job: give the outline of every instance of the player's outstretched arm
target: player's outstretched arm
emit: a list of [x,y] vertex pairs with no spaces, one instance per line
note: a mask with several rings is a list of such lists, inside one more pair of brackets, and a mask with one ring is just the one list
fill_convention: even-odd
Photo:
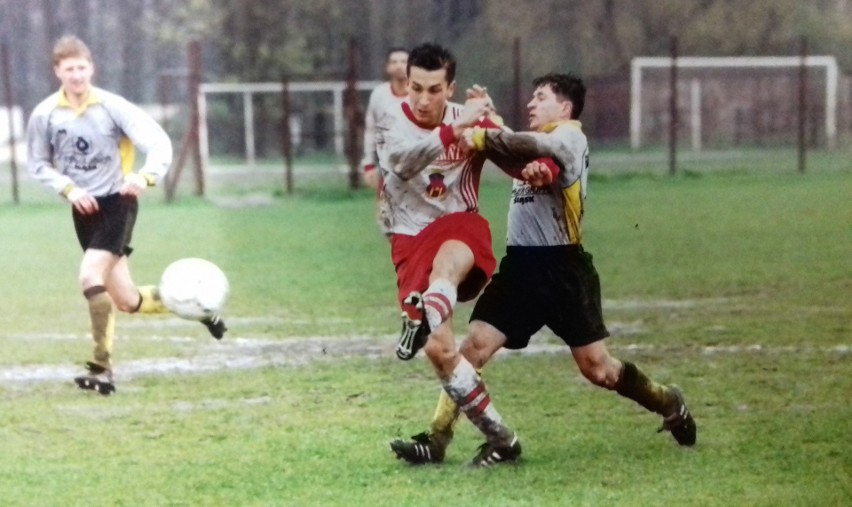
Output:
[[534,132],[513,132],[505,130],[489,129],[481,129],[477,128],[466,134],[473,149],[484,152],[488,158],[509,175],[513,177],[523,179],[520,175],[523,168],[532,161],[543,158],[549,158],[565,167],[571,166],[574,157],[568,146],[558,137],[554,135]]
[[404,180],[410,179],[428,166],[447,149],[457,144],[464,131],[478,122],[481,118],[486,117],[491,109],[490,99],[480,98],[468,99],[464,107],[452,124],[436,127],[429,136],[421,140],[411,142],[399,134],[392,124],[381,134],[387,146],[388,158],[387,166],[389,170]]

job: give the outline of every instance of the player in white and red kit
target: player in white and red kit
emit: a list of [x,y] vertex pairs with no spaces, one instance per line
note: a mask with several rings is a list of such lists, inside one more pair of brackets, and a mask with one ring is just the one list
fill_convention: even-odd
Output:
[[387,51],[385,71],[389,79],[372,90],[368,103],[365,119],[363,143],[364,147],[364,152],[361,164],[363,180],[367,186],[376,189],[376,212],[378,225],[381,232],[386,236],[390,234],[380,217],[380,207],[382,183],[381,171],[378,170],[378,158],[375,139],[376,125],[383,121],[385,116],[399,109],[400,105],[407,99],[407,72],[408,50],[397,47],[393,47]]
[[376,125],[381,122],[384,116],[390,112],[396,110],[407,98],[407,72],[408,50],[398,47],[394,47],[389,49],[386,55],[385,70],[388,80],[374,88],[370,95],[365,116],[363,147],[364,151],[361,166],[365,183],[369,186],[375,188],[380,188],[381,184],[376,149],[375,133]]
[[452,330],[452,311],[457,301],[467,301],[476,297],[490,278],[496,265],[488,223],[478,212],[478,187],[485,156],[461,150],[457,144],[464,130],[475,125],[498,127],[485,117],[494,109],[488,96],[468,99],[464,106],[449,101],[455,89],[455,60],[444,47],[428,43],[412,49],[408,62],[409,99],[377,126],[376,139],[383,180],[382,199],[382,217],[391,235],[392,260],[397,274],[398,298],[402,307],[403,330],[396,352],[400,360],[412,359],[421,347],[435,369],[445,391],[494,447],[520,453],[516,435],[505,425],[491,402],[483,381],[471,364],[458,353]]

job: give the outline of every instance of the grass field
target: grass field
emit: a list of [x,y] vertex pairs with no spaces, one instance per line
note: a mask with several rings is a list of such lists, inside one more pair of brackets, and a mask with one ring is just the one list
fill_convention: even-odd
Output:
[[[394,279],[387,246],[373,224],[372,193],[302,187],[292,198],[214,195],[210,201],[186,197],[166,206],[157,193],[146,197],[137,226],[132,264],[138,283],[151,283],[174,258],[199,255],[219,263],[231,278],[232,292],[226,314],[231,330],[222,343],[211,339],[200,325],[167,317],[119,316],[116,352],[118,393],[110,399],[78,391],[70,380],[90,352],[85,307],[75,282],[79,258],[67,208],[47,199],[28,199],[21,206],[0,205],[0,261],[4,267],[0,295],[0,442],[0,503],[5,506],[228,505],[408,506],[433,505],[537,506],[552,505],[836,506],[852,504],[852,264],[852,168],[843,158],[825,156],[800,176],[794,169],[698,171],[688,166],[679,176],[612,171],[591,180],[585,241],[601,273],[611,348],[616,355],[633,360],[656,379],[681,385],[700,428],[695,449],[680,449],[668,435],[655,433],[659,420],[628,401],[589,385],[579,375],[568,353],[545,330],[535,341],[537,353],[502,355],[484,372],[497,407],[522,438],[525,456],[519,466],[476,471],[465,468],[481,439],[464,420],[443,467],[412,468],[392,459],[387,441],[426,429],[439,388],[425,360],[402,363],[392,355],[398,327]],[[492,223],[496,251],[502,254],[509,181],[490,177],[482,183],[482,210]],[[470,306],[457,310],[456,329],[463,335]]]

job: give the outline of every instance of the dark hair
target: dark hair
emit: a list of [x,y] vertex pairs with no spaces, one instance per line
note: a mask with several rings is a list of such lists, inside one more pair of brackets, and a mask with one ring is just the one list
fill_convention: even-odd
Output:
[[583,111],[586,92],[586,88],[581,78],[571,73],[565,74],[550,73],[533,79],[533,84],[536,89],[547,84],[555,94],[569,100],[572,104],[572,110],[571,119],[577,119]]
[[393,46],[395,47],[390,47],[387,51],[385,57],[385,61],[389,60],[392,54],[400,52],[405,53],[407,56],[409,52],[407,49],[399,46]]
[[428,71],[440,70],[442,68],[446,70],[446,80],[448,84],[454,82],[456,63],[455,58],[446,48],[434,43],[423,43],[412,49],[409,55],[407,67],[407,73],[410,77],[410,71],[412,66],[424,69]]

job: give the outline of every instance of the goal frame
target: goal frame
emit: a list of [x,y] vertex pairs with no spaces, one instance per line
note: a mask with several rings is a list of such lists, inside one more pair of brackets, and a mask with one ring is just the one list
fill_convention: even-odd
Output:
[[[245,161],[247,166],[252,167],[256,165],[253,95],[258,94],[283,94],[284,84],[279,82],[223,83],[202,83],[199,87],[198,100],[199,122],[199,145],[202,161],[202,167],[209,168],[209,145],[207,119],[207,96],[214,94],[242,95],[245,150]],[[342,157],[344,149],[344,96],[347,86],[347,81],[313,81],[309,82],[289,82],[287,86],[288,94],[326,92],[332,93],[333,107],[333,120],[335,152]],[[356,81],[355,86],[356,90],[363,91],[370,90],[381,84],[383,81]]]
[[[837,112],[839,75],[837,60],[832,56],[776,56],[756,57],[663,57],[636,57],[631,60],[630,125],[631,147],[635,150],[641,148],[642,106],[642,70],[649,68],[669,68],[673,66],[680,68],[771,68],[796,68],[803,65],[807,67],[824,67],[826,74],[826,84],[825,88],[826,104],[825,129],[827,146],[832,149],[836,144],[837,136]],[[700,114],[700,108],[694,103],[700,99],[693,90],[692,98],[692,115]],[[697,128],[693,117],[692,125],[693,129]]]

